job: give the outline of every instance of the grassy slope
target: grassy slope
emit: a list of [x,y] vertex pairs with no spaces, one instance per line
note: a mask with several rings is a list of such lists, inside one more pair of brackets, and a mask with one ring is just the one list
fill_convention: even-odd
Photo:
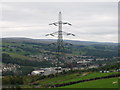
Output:
[[[118,88],[118,83],[118,78],[110,78],[108,79],[104,79],[92,81],[85,82],[71,85],[62,87],[59,88]],[[113,84],[113,82],[117,82],[117,83]]]
[[[7,45],[12,46],[19,46],[15,48],[10,48],[4,47],[2,48],[6,50],[6,52],[12,53],[16,53],[22,55],[23,55],[27,53],[31,53],[28,51],[26,51],[22,49],[18,48],[19,47],[24,47],[20,45],[22,45],[22,43],[10,43],[4,42],[3,45],[5,46],[9,46]],[[33,45],[31,44],[32,45],[27,45],[26,43],[25,47],[28,48],[32,48]],[[16,51],[16,50],[21,50],[17,52]],[[11,49],[12,49],[12,51],[8,51]]]
[[[69,82],[82,80],[87,79],[93,78],[97,77],[106,76],[117,73],[118,72],[114,72],[110,73],[91,73],[87,75],[83,76],[85,75],[77,73],[71,74],[61,75],[61,76],[53,78],[48,78],[41,80],[35,81],[41,85],[43,85],[43,86],[47,84],[47,85],[50,84],[50,85],[53,84],[51,85],[55,84],[68,83]],[[85,73],[84,72],[84,74],[85,74]]]
[[[87,79],[98,77],[107,76],[113,74],[114,74],[114,72],[112,73],[91,73],[87,75],[83,76],[80,76],[76,78],[73,78],[73,79],[62,82],[59,83],[66,83],[76,81]],[[116,71],[116,73],[117,73],[117,72]]]
[[47,84],[54,84],[62,82],[65,80],[69,80],[75,78],[77,78],[77,73],[73,73],[75,74],[69,74],[63,75],[53,78],[47,78],[42,80],[36,81],[40,84],[44,84],[42,85]]
[[32,59],[28,57],[26,56],[25,56],[15,53],[3,52],[2,53],[10,54],[9,55],[14,58],[18,58],[27,60],[31,60]]

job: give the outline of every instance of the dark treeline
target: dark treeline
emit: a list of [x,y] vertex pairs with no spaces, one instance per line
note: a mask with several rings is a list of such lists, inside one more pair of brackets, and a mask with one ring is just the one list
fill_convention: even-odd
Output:
[[48,67],[53,66],[50,62],[46,61],[41,61],[43,62],[38,61],[26,60],[18,58],[12,58],[9,54],[3,53],[2,56],[2,62],[8,64],[8,63],[17,64],[21,66],[28,66],[41,67]]

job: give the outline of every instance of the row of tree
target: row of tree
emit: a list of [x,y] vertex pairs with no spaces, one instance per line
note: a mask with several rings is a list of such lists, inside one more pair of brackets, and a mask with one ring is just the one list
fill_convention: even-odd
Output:
[[41,67],[48,67],[53,66],[50,62],[46,61],[40,61],[42,62],[38,61],[28,60],[18,58],[14,58],[9,55],[10,54],[2,53],[2,62],[7,64],[12,63],[13,64],[17,64],[21,66],[28,66]]

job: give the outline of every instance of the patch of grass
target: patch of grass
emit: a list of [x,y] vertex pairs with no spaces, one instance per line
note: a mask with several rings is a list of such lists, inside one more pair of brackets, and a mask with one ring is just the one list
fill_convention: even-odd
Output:
[[104,79],[92,81],[85,82],[71,85],[60,87],[61,88],[118,88],[118,78],[110,78],[108,79]]
[[41,80],[38,81],[39,83],[44,85],[45,84],[54,84],[62,82],[65,80],[68,80],[78,77],[78,75],[77,77],[78,73],[72,73],[74,74],[69,74],[63,75],[56,77],[52,78],[48,78]]
[[18,54],[14,53],[4,52],[2,52],[8,54],[12,57],[14,58],[18,58],[27,60],[31,60],[31,58],[29,58],[29,57]]
[[72,80],[68,80],[61,82],[58,83],[58,84],[71,82],[76,81],[88,79],[99,77],[111,75],[113,74],[117,74],[118,72],[105,73],[94,72],[96,73],[91,73],[84,76],[80,76],[76,78],[70,79]]
[[106,76],[114,74],[117,74],[118,72],[104,73],[95,72],[93,73],[83,73],[81,74],[77,73],[62,75],[57,77],[51,78],[44,78],[46,79],[35,81],[37,82],[41,85],[51,85],[58,84],[67,83],[75,81],[83,80],[92,78]]

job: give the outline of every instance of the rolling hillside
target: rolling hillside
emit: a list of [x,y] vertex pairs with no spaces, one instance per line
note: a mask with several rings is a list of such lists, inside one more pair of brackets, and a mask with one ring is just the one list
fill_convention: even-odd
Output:
[[[57,41],[54,39],[38,39],[24,38],[15,37],[13,38],[2,38],[3,43],[4,41],[7,42],[25,42],[38,43],[42,43],[49,44]],[[105,42],[97,42],[87,41],[83,41],[69,40],[65,40],[64,42],[70,43],[74,45],[97,45],[95,44],[100,45],[119,45],[117,43]]]
[[[119,63],[115,62],[118,60],[113,58],[116,57],[118,56],[118,48],[116,43],[89,42],[83,41],[75,41],[67,40],[65,41],[73,44],[73,46],[65,46],[65,51],[64,53],[69,56],[71,56],[76,59],[78,59],[74,57],[83,56],[94,56],[94,59],[99,58],[106,58],[109,60],[102,61],[101,60],[102,64],[107,64],[106,66],[102,66],[98,68],[90,69],[67,71],[69,72],[63,72],[57,75],[58,74],[55,75],[51,74],[47,76],[42,76],[38,75],[34,76],[26,76],[32,71],[41,68],[51,67],[55,67],[55,58],[52,58],[51,57],[56,55],[56,47],[54,46],[50,46],[47,44],[57,41],[55,40],[33,39],[27,38],[3,38],[2,41],[2,52],[3,58],[2,56],[3,62],[1,63],[6,64],[10,64],[8,63],[16,64],[22,66],[17,70],[20,71],[20,70],[25,73],[19,74],[21,76],[15,76],[12,72],[9,77],[9,74],[10,72],[6,74],[7,73],[4,74],[3,83],[5,85],[9,84],[12,85],[21,85],[18,87],[24,88],[28,87],[29,88],[34,88],[32,87],[39,88],[47,88],[51,87],[53,88],[54,86],[67,84],[83,80],[91,79],[108,76],[111,75],[116,75],[120,73],[118,72],[113,72],[111,71],[119,68]],[[114,77],[114,78],[96,80],[83,82],[70,85],[66,85],[61,87],[55,87],[58,88],[105,88],[118,88],[118,80],[117,82],[118,77]],[[106,73],[102,73],[98,72],[101,70],[109,70],[112,72]],[[95,62],[95,61],[91,63],[97,64],[101,64],[99,60],[99,62]],[[35,56],[39,57],[41,58],[32,58]],[[50,59],[48,59],[46,58],[50,58]],[[51,59],[51,60],[50,62],[49,60]],[[116,82],[115,83],[115,84],[112,83]]]

